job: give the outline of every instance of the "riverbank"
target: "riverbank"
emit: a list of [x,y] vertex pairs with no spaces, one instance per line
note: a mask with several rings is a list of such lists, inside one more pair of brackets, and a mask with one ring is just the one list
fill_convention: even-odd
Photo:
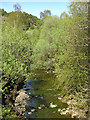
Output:
[[[76,92],[74,96],[74,94],[66,95],[63,96],[60,92],[59,94],[61,94],[60,99],[61,101],[68,104],[68,108],[65,109],[65,108],[61,110],[60,109],[60,114],[65,115],[70,114],[72,118],[87,118],[88,120],[89,116],[89,108],[88,104],[89,104],[88,94],[84,94],[86,93],[83,94],[83,92],[87,91],[85,92],[87,93],[88,88],[84,91],[80,92]],[[57,73],[54,72],[56,71],[45,71],[48,75],[48,73],[52,73],[56,74],[56,77],[57,79],[58,77]],[[60,90],[62,89],[61,87]]]
[[17,119],[22,118],[22,116],[21,115],[16,113],[15,107],[14,102],[15,104],[15,100],[18,94],[18,91],[22,88],[24,84],[25,78],[21,77],[23,78],[20,78],[15,81],[14,82],[12,85],[12,80],[6,81],[8,82],[3,82],[2,85],[2,119],[14,119],[12,118]]
[[79,98],[83,96],[77,95],[79,96],[71,95],[69,96],[64,96],[61,101],[64,102],[66,102],[68,105],[68,112],[67,110],[63,110],[65,111],[61,113],[63,114],[67,113],[66,114],[68,113],[72,115],[70,116],[73,118],[88,118],[89,116],[89,109],[87,101],[87,99],[81,98]]
[[[70,95],[60,96],[60,90],[57,90],[55,87],[55,81],[57,78],[55,74],[55,72],[47,71],[37,71],[39,72],[35,72],[35,77],[34,75],[35,80],[27,80],[25,83],[22,79],[21,85],[19,84],[15,85],[13,90],[9,93],[7,98],[6,98],[9,104],[10,108],[7,108],[6,106],[7,111],[4,111],[4,116],[6,115],[7,119],[10,115],[10,117],[14,117],[18,118],[22,117],[25,119],[27,119],[27,115],[29,117],[34,114],[38,113],[40,115],[37,117],[42,117],[41,113],[42,114],[44,114],[44,117],[47,117],[48,112],[50,114],[49,118],[50,116],[57,117],[57,116],[60,118],[64,117],[68,118],[87,118],[88,112],[88,107],[87,102],[80,93],[76,96],[74,95]],[[37,104],[34,106],[37,106],[35,109],[33,105],[33,107],[32,109],[31,104],[33,104],[33,102],[36,102],[35,104]],[[51,104],[54,106],[56,107],[54,108],[52,107]],[[45,100],[44,101],[44,102],[41,101]],[[31,111],[35,110],[34,111],[34,112]],[[11,103],[9,102],[12,101]],[[35,101],[37,100],[37,102]],[[45,102],[46,100],[46,104]],[[28,105],[28,101],[29,103]],[[27,109],[26,107],[27,105]],[[25,117],[25,113],[26,115]],[[26,113],[25,112],[26,110]],[[53,115],[54,113],[54,116]]]

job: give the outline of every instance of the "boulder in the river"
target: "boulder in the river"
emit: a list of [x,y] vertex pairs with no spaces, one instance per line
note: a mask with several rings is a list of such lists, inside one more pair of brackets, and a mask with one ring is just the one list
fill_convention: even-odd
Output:
[[27,105],[27,101],[29,98],[30,100],[29,95],[27,95],[25,90],[21,89],[22,90],[18,91],[19,95],[16,97],[15,104],[16,112],[18,112],[20,114],[24,114],[25,109],[26,110],[25,106]]
[[29,95],[25,94],[27,93],[21,92],[20,92],[18,96],[16,98],[15,103],[19,103],[23,101],[24,100],[29,98]]

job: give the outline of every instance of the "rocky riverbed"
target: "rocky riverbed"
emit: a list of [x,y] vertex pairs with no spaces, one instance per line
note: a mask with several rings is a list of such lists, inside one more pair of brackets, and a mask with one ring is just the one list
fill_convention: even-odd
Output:
[[[61,115],[58,110],[58,109],[62,109],[67,107],[67,104],[66,103],[62,103],[60,100],[60,97],[58,100],[58,96],[57,98],[56,93],[57,93],[55,89],[49,89],[41,90],[39,87],[40,84],[44,84],[40,81],[39,83],[35,81],[29,80],[25,83],[25,84],[22,90],[21,88],[17,93],[18,95],[16,96],[15,103],[14,102],[16,113],[18,114],[26,116],[26,118],[42,118],[40,117],[47,118],[52,118],[52,117],[56,118],[59,117],[57,118],[65,117],[64,115]],[[69,117],[67,116],[66,116],[67,119]],[[49,117],[48,115],[49,113]],[[53,93],[55,94],[52,94]]]
[[[77,102],[77,100],[74,96],[69,98],[70,97],[60,96],[60,91],[54,88],[53,85],[53,81],[55,81],[55,79],[52,74],[50,73],[51,75],[47,76],[43,75],[46,73],[42,73],[42,77],[43,76],[45,76],[45,78],[34,80],[27,80],[24,84],[23,88],[16,92],[15,103],[14,102],[15,110],[17,115],[19,114],[24,116],[26,119],[35,118],[67,118],[67,120],[70,120],[70,118],[86,118],[86,116],[85,112],[88,113],[88,110],[86,105],[86,109],[78,109],[78,105],[76,108]],[[80,103],[79,107],[81,105]]]
[[[25,88],[22,89],[17,92],[18,93],[18,97],[17,95],[15,102],[15,106],[16,112],[22,115],[24,115],[29,118],[30,117],[38,117],[34,114],[38,113],[38,111],[43,110],[43,114],[45,109],[46,112],[47,109],[53,111],[51,112],[55,114],[56,113],[57,113],[61,115],[62,118],[62,116],[66,116],[70,117],[71,115],[71,118],[85,118],[85,116],[83,116],[83,114],[78,113],[80,112],[74,111],[76,110],[72,107],[71,106],[72,102],[73,103],[75,104],[75,100],[71,99],[73,100],[67,102],[69,106],[67,107],[59,107],[57,103],[55,104],[54,100],[53,102],[49,102],[48,106],[44,101],[43,100],[44,96],[43,98],[43,95],[41,95],[31,94],[33,93],[29,91],[32,90],[33,90],[31,84],[28,84],[28,87],[26,83]],[[64,101],[63,97],[58,97],[58,95],[54,94],[53,98],[54,97],[57,98],[58,102],[61,103],[61,101]],[[46,89],[47,92],[47,90],[50,91],[55,91],[55,89]],[[43,101],[43,102],[40,103],[40,101]],[[39,103],[37,103],[38,101]]]
[[25,90],[21,89],[22,90],[18,91],[18,96],[16,97],[15,104],[15,108],[16,112],[22,115],[24,115],[25,109],[26,111],[25,107],[27,104],[27,100],[31,100],[30,99],[29,95],[27,95]]

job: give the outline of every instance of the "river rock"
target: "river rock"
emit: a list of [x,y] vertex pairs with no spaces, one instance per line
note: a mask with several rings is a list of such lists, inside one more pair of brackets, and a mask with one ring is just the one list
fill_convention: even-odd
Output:
[[38,107],[38,109],[43,109],[40,107]]
[[72,113],[72,118],[77,118],[78,116],[78,114],[74,113],[73,115]]
[[23,107],[17,106],[16,108],[16,112],[20,114],[23,114],[25,110],[25,107]]
[[62,111],[60,110],[62,109],[58,109],[58,112]]
[[36,109],[31,109],[31,112],[34,112],[35,110]]
[[18,96],[16,98],[15,103],[19,103],[23,101],[24,100],[29,98],[29,95],[25,94],[27,93],[21,92],[20,92]]
[[26,109],[25,106],[27,105],[27,101],[29,98],[30,100],[29,95],[27,95],[25,90],[21,89],[22,90],[18,91],[19,95],[16,97],[15,104],[16,112],[20,113],[18,114],[23,114]]
[[28,114],[32,114],[32,112],[28,112]]
[[67,109],[63,108],[62,111],[65,111]]
[[66,109],[69,110],[69,108]]
[[63,99],[59,97],[58,97],[59,100]]
[[54,105],[51,101],[50,106],[50,108],[54,108],[58,106],[56,105]]

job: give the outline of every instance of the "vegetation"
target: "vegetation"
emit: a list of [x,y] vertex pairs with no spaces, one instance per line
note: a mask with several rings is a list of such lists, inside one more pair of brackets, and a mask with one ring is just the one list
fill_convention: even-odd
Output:
[[[69,7],[70,9],[70,14],[66,14],[65,12],[61,14],[60,18],[56,16],[51,16],[51,12],[48,10],[45,11],[40,13],[42,21],[36,17],[31,15],[24,12],[22,14],[20,6],[14,6],[15,8],[15,12],[8,13],[8,15],[5,11],[1,10],[3,11],[2,16],[7,16],[7,20],[2,23],[2,76],[3,90],[3,94],[9,93],[20,80],[24,80],[29,78],[33,70],[39,69],[44,70],[53,71],[57,74],[56,87],[58,89],[60,89],[60,94],[66,97],[67,96],[68,98],[73,95],[77,97],[77,98],[88,99],[88,69],[89,71],[88,64],[88,11],[88,4],[84,2],[72,2]],[[80,107],[82,108],[83,104],[82,103],[82,107],[80,103]]]
[[44,10],[44,12],[40,12],[40,17],[44,22],[45,20],[48,16],[51,16],[51,11],[49,10]]
[[0,15],[8,17],[7,16],[9,15],[5,10],[0,8]]

